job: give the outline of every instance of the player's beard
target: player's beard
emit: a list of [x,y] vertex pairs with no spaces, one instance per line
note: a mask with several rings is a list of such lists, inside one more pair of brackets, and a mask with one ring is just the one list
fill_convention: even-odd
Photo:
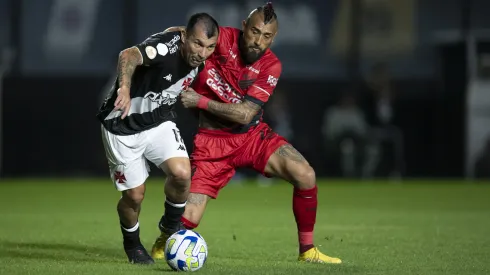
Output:
[[[240,44],[240,53],[242,58],[245,62],[247,64],[251,64],[260,59],[265,52],[267,50],[261,50],[260,48],[252,46],[246,46],[243,40],[244,39],[241,39]],[[258,49],[260,51],[255,51],[254,49]]]
[[246,62],[246,63],[251,64],[255,62],[259,59],[261,58],[265,51],[262,51],[262,50],[258,52],[250,48],[249,47],[245,53],[242,52],[242,56]]

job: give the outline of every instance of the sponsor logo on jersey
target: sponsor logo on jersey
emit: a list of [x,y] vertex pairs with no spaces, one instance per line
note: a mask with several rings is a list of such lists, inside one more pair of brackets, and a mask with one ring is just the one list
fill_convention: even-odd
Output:
[[162,93],[148,92],[144,97],[145,99],[149,99],[154,102],[155,102],[159,105],[164,105],[162,104],[169,105],[169,106],[174,104],[175,102],[176,104],[177,99],[176,97],[172,97],[172,95],[164,91],[160,92]]
[[177,51],[179,47],[179,45],[175,45],[169,49],[169,53],[172,54],[174,54],[176,51],[177,53]]
[[242,96],[233,89],[231,85],[224,81],[215,68],[211,68],[208,72],[208,77],[206,81],[206,84],[221,97],[228,101],[232,103],[242,103]]
[[256,69],[251,66],[247,66],[248,70],[249,70],[257,74],[261,73],[260,72],[260,70]]
[[169,47],[171,47],[178,42],[180,40],[180,36],[178,35],[174,35],[173,39],[168,42],[164,43]]
[[270,86],[275,87],[277,85],[278,79],[271,75],[269,75],[267,82]]

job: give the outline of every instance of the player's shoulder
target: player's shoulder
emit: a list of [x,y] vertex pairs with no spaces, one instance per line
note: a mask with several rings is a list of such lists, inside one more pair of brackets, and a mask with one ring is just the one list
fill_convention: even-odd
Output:
[[223,35],[229,38],[235,37],[239,35],[240,34],[240,30],[236,28],[228,26],[221,26],[219,27],[220,35]]
[[281,70],[282,68],[282,64],[280,60],[272,50],[268,49],[264,55],[259,59],[261,69],[262,68],[274,68],[274,70]]
[[155,33],[149,36],[148,39],[157,39],[163,43],[174,44],[175,44],[182,39],[182,33],[180,30],[176,30],[174,29],[170,28],[166,30],[161,32]]

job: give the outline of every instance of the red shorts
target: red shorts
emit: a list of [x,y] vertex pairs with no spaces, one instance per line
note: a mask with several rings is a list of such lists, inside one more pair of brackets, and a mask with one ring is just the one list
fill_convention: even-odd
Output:
[[235,173],[235,169],[239,167],[247,167],[252,168],[266,176],[264,170],[270,157],[279,147],[288,143],[285,138],[272,131],[270,127],[265,123],[261,122],[246,133],[236,134],[219,130],[200,129],[194,139],[194,147],[191,155],[192,177],[190,192],[195,193],[205,194],[215,199],[222,188],[228,183]]

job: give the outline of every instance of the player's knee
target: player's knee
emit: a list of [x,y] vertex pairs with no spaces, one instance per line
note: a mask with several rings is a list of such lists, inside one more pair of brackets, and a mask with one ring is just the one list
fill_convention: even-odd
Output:
[[314,169],[309,165],[301,165],[301,166],[297,168],[293,174],[293,177],[295,181],[296,187],[300,189],[309,189],[315,187],[316,181],[316,175]]
[[144,190],[138,189],[140,188],[137,188],[133,189],[127,190],[123,192],[123,200],[129,205],[133,208],[135,208],[135,209],[140,206],[144,199]]
[[187,165],[179,164],[172,167],[168,176],[172,179],[172,181],[176,188],[183,189],[188,189],[190,185],[191,175],[191,170],[189,166]]

